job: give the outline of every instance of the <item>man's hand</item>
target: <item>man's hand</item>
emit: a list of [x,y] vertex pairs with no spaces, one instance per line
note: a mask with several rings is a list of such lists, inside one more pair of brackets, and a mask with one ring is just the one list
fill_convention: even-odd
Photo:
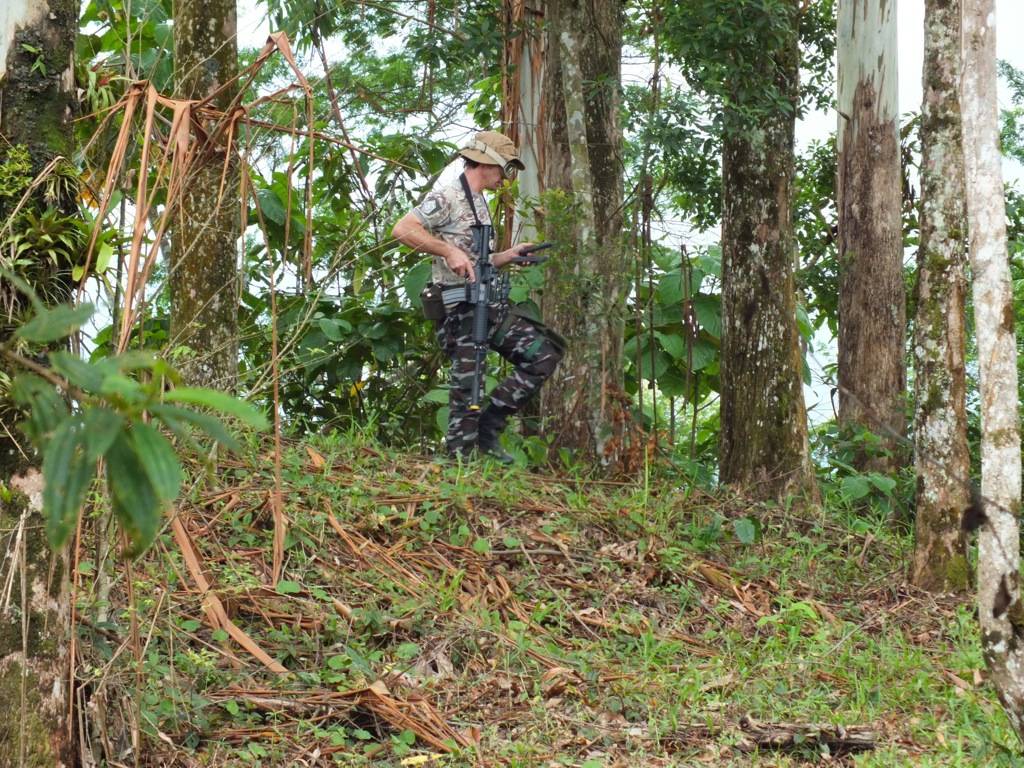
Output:
[[492,264],[497,268],[501,268],[515,259],[522,257],[535,245],[532,243],[521,243],[506,250],[492,254],[491,259]]
[[476,282],[475,272],[472,261],[467,254],[460,249],[453,246],[444,256],[446,262],[450,270],[460,277],[467,279],[471,282]]

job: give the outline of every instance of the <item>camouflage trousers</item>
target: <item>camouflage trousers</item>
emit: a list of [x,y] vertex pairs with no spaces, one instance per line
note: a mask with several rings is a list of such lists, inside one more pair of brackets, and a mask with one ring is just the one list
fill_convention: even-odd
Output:
[[497,322],[500,311],[492,306],[489,327],[489,347],[513,365],[513,371],[490,392],[489,403],[482,411],[470,411],[475,363],[475,346],[472,338],[473,304],[461,303],[449,310],[448,316],[437,324],[437,341],[452,361],[449,385],[449,418],[446,439],[447,451],[454,453],[466,453],[477,444],[480,417],[503,425],[506,418],[518,412],[537,392],[545,380],[552,375],[563,355],[562,343],[555,334],[527,318],[509,312],[506,322]]

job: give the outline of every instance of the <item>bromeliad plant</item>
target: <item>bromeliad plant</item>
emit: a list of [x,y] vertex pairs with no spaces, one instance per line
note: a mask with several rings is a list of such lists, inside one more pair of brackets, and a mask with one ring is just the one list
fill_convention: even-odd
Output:
[[87,493],[96,479],[105,480],[113,514],[128,536],[130,556],[143,552],[157,535],[163,510],[178,496],[185,475],[173,445],[158,426],[166,427],[184,446],[199,449],[193,430],[234,451],[240,446],[219,418],[195,408],[211,409],[262,430],[268,425],[264,416],[249,404],[216,390],[181,387],[179,375],[168,363],[149,352],[133,351],[89,362],[65,350],[49,351],[47,366],[17,350],[27,344],[52,345],[75,333],[91,316],[94,308],[90,304],[45,306],[26,283],[8,272],[3,275],[32,301],[33,313],[0,348],[0,355],[22,370],[11,382],[10,398],[28,413],[20,427],[41,455],[44,479],[43,510],[48,538],[54,549],[63,545],[76,524]]

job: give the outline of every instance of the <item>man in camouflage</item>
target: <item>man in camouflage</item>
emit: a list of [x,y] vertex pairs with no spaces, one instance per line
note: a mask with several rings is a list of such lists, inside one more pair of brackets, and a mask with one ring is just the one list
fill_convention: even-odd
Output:
[[[518,412],[554,371],[563,354],[563,341],[545,326],[495,302],[489,309],[488,345],[514,366],[514,371],[491,392],[489,404],[481,411],[470,410],[476,351],[472,336],[473,305],[468,301],[455,299],[445,303],[445,319],[437,321],[437,341],[452,361],[449,395],[450,412],[446,443],[449,454],[465,457],[475,448],[506,463],[512,460],[500,447],[499,438],[510,416]],[[491,224],[490,213],[482,191],[498,189],[504,178],[512,178],[516,171],[524,168],[513,142],[501,133],[488,131],[477,133],[473,141],[459,152],[465,163],[464,173],[457,182],[433,189],[418,206],[404,216],[395,226],[392,234],[402,243],[433,256],[432,279],[450,296],[476,280],[476,256],[473,252],[472,226],[479,223]],[[533,244],[524,243],[490,255],[494,268],[501,268],[525,254]]]

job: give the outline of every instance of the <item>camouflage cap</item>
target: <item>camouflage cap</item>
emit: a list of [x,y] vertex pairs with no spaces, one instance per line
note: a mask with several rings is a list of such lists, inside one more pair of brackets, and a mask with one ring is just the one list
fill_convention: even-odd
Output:
[[510,176],[516,169],[521,170],[525,169],[525,165],[520,159],[514,142],[502,133],[491,131],[483,131],[476,134],[473,141],[461,149],[459,153],[462,157],[484,164],[501,166],[504,175]]

